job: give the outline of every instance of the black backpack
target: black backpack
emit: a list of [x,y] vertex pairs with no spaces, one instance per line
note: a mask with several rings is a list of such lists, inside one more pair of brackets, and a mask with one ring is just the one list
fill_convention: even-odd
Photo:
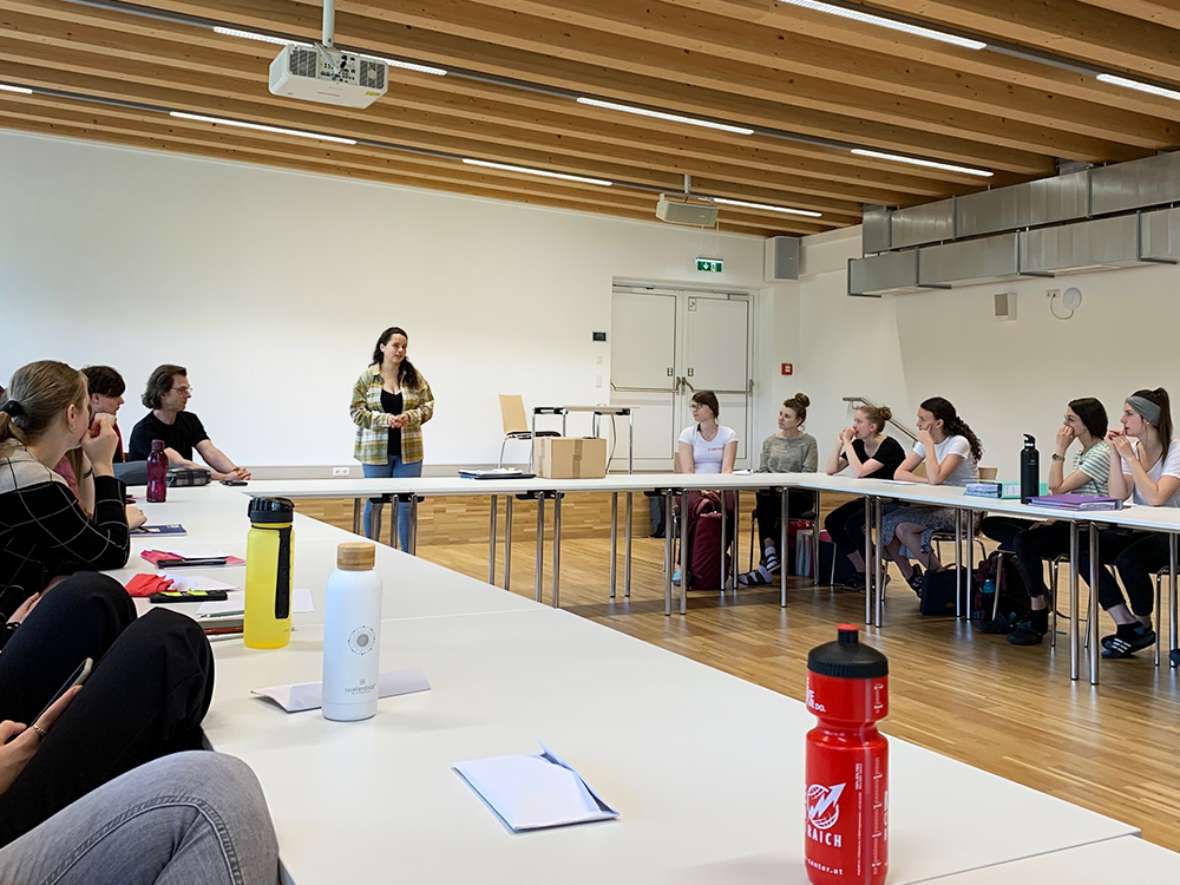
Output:
[[[997,551],[989,555],[975,570],[975,579],[972,596],[972,618],[984,632],[1009,633],[1019,621],[1028,618],[1030,609],[1028,592],[1019,569],[1011,555],[1002,555]],[[997,604],[994,594],[995,590],[985,593],[984,588],[990,579],[993,588],[998,588],[999,599]]]

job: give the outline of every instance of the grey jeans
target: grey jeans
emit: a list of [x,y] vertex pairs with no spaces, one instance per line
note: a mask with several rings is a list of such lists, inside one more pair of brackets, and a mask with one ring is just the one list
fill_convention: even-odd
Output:
[[0,883],[27,885],[148,885],[275,884],[278,880],[278,854],[276,837],[261,788],[251,769],[238,759],[211,752],[194,751],[165,756],[130,771],[85,795],[0,851]]

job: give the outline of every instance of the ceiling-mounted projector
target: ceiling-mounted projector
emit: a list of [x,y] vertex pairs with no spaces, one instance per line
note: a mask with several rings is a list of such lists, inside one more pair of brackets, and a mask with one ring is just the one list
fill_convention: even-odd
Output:
[[382,60],[336,49],[334,45],[334,0],[323,0],[323,38],[321,44],[287,44],[271,64],[269,71],[269,91],[274,95],[357,108],[366,108],[386,92],[388,85],[388,65]]
[[718,207],[710,201],[697,199],[685,194],[661,194],[657,202],[656,215],[661,221],[673,224],[707,227],[712,227],[716,225],[718,213]]
[[388,65],[383,61],[319,45],[286,45],[271,64],[269,72],[269,91],[274,95],[357,108],[366,108],[387,92],[388,83]]

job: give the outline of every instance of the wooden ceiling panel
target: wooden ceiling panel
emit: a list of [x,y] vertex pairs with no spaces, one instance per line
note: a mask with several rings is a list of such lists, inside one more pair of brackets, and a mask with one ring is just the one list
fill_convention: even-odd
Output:
[[[634,218],[654,219],[655,191],[679,191],[687,174],[697,193],[822,213],[811,219],[758,208],[721,207],[721,229],[759,236],[813,233],[858,222],[862,204],[909,205],[1051,173],[1060,158],[1100,163],[1136,158],[1180,144],[1180,102],[1098,81],[1091,67],[1180,85],[1180,0],[870,0],[874,10],[1066,57],[1091,68],[1045,63],[1039,56],[967,49],[767,0],[337,0],[336,39],[343,46],[447,67],[453,75],[439,78],[392,68],[389,93],[363,110],[280,99],[267,92],[267,69],[277,46],[214,33],[205,21],[316,40],[320,32],[320,0],[143,0],[163,17],[58,0],[0,0],[0,82],[61,91],[65,96],[0,94],[0,127],[246,162]],[[167,110],[180,110],[364,140],[352,146],[171,118]],[[749,136],[578,104],[580,95],[755,128]],[[610,188],[464,165],[462,156],[616,181]],[[854,146],[994,172],[988,180],[957,170],[853,155]]]

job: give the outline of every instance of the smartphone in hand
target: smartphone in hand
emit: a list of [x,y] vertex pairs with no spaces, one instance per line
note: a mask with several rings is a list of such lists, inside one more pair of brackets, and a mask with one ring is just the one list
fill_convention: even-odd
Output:
[[94,661],[90,657],[86,658],[66,681],[54,694],[32,721],[32,723],[37,723],[50,707],[68,691],[72,686],[84,684],[92,673]]

